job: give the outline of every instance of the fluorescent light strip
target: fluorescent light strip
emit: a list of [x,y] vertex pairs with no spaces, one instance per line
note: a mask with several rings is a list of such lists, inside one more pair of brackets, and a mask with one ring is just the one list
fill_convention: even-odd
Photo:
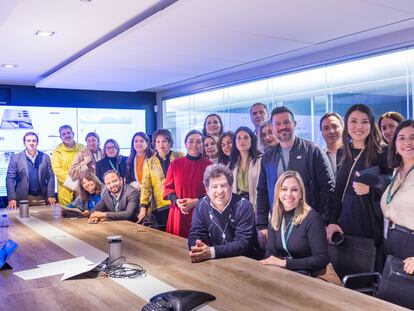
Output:
[[9,69],[16,68],[19,66],[15,64],[2,64],[1,67]]
[[45,37],[50,37],[54,35],[56,33],[52,31],[43,31],[39,30],[37,31],[36,31],[35,35]]

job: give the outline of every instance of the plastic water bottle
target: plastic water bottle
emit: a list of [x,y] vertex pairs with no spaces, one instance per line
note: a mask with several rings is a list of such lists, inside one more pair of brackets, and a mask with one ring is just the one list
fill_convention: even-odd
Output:
[[8,239],[8,237],[9,221],[7,213],[4,213],[3,211],[3,213],[0,220],[0,235],[1,243],[3,243],[7,241]]
[[9,221],[7,213],[3,213],[1,217],[0,226],[0,227],[4,228],[2,227],[9,227]]
[[54,219],[58,219],[61,218],[61,208],[59,204],[55,204],[54,209],[53,217]]

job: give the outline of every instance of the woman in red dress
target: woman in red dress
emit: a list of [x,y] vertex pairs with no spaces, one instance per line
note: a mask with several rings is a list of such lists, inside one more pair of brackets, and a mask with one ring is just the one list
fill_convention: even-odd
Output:
[[187,154],[185,157],[173,160],[168,169],[164,187],[164,199],[169,199],[171,203],[166,230],[166,232],[183,237],[188,238],[188,236],[191,225],[193,210],[197,203],[198,199],[206,195],[205,188],[203,184],[203,175],[206,167],[213,163],[202,157],[202,133],[196,130],[192,130],[185,136],[185,145],[187,149]]

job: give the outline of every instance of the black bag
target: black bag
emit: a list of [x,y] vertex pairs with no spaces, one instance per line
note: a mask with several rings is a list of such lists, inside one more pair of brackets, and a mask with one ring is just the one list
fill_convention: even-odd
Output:
[[414,309],[414,276],[405,273],[403,267],[404,265],[401,259],[398,258],[391,255],[388,255],[383,272],[379,286],[377,296],[379,298],[399,305],[410,309]]

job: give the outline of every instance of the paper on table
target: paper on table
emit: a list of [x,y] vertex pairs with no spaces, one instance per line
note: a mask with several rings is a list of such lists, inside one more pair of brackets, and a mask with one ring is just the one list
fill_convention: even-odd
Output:
[[46,277],[55,275],[68,273],[80,269],[80,267],[91,267],[92,262],[88,260],[83,257],[79,257],[70,259],[38,265],[38,268],[22,271],[13,273],[24,280],[29,280],[33,279]]

